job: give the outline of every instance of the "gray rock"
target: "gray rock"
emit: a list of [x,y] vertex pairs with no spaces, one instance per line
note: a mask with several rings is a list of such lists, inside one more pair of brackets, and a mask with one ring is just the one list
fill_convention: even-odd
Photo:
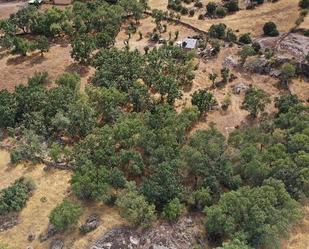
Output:
[[85,224],[83,224],[80,228],[81,232],[86,233],[87,233],[94,230],[100,225],[101,221],[100,217],[96,214],[93,214],[89,216],[86,221]]
[[249,86],[243,83],[240,83],[238,84],[233,87],[233,91],[235,94],[239,94],[243,92],[245,93],[249,88]]
[[51,224],[49,224],[46,234],[40,236],[40,241],[43,242],[56,235],[57,233],[57,231],[55,227]]
[[64,246],[64,242],[60,240],[53,240],[50,245],[50,249],[62,249]]
[[200,232],[198,226],[195,226],[192,218],[182,217],[177,222],[173,223],[164,222],[151,228],[146,229],[144,230],[136,229],[129,227],[123,226],[116,228],[110,230],[106,233],[97,241],[88,248],[93,249],[192,249],[197,242],[196,238],[202,238],[199,236]]
[[236,68],[238,66],[237,59],[234,58],[229,56],[230,57],[226,57],[223,62],[222,65],[223,67],[228,68]]

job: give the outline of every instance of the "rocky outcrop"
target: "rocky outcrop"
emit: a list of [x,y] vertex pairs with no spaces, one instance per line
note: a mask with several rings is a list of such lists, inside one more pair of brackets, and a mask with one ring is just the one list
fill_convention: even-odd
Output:
[[83,224],[80,228],[81,233],[87,233],[94,230],[99,226],[101,222],[100,218],[97,214],[93,214],[89,216],[86,221],[85,224]]
[[254,40],[257,42],[261,45],[262,49],[270,48],[273,49],[277,50],[282,56],[289,58],[293,58],[297,61],[302,61],[306,58],[305,57],[309,52],[309,37],[304,36],[300,34],[292,33],[285,33],[278,37],[264,37]]
[[50,249],[63,249],[64,247],[64,242],[61,240],[53,240],[50,245]]
[[95,242],[89,249],[162,249],[192,249],[198,242],[200,238],[199,228],[195,225],[190,217],[184,217],[180,219],[179,218],[178,222],[172,224],[165,222],[148,229],[142,231],[128,227],[124,226],[112,229],[103,235],[102,238]]
[[4,215],[0,215],[0,232],[7,230],[12,228],[20,223],[19,217],[17,213],[12,213],[10,214]]

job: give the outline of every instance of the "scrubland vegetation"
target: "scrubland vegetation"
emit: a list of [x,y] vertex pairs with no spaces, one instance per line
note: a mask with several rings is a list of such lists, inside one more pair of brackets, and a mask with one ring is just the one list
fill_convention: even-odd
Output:
[[[267,248],[280,248],[280,240],[289,233],[291,227],[303,218],[302,207],[309,195],[309,105],[301,98],[289,90],[294,78],[306,76],[299,65],[308,65],[308,61],[296,62],[292,59],[278,63],[275,50],[262,47],[250,33],[239,33],[223,23],[225,15],[235,15],[241,8],[237,1],[208,2],[196,1],[167,1],[167,12],[151,9],[145,0],[75,2],[67,9],[50,8],[44,11],[35,6],[27,6],[4,20],[0,20],[1,47],[10,53],[24,57],[36,51],[43,57],[49,52],[51,44],[57,39],[66,40],[71,44],[71,56],[80,66],[94,68],[94,72],[85,89],[81,90],[81,77],[78,73],[65,72],[51,82],[48,72],[39,72],[29,77],[27,84],[15,86],[14,91],[0,90],[0,136],[4,143],[9,143],[11,168],[23,163],[31,167],[42,167],[31,165],[42,163],[49,167],[73,171],[70,183],[71,196],[56,205],[49,215],[49,221],[60,235],[77,226],[87,204],[102,203],[113,207],[134,227],[148,228],[155,225],[159,219],[173,223],[183,215],[197,215],[203,224],[201,249],[207,243],[215,248],[234,249]],[[222,113],[227,112],[232,104],[230,92],[222,99],[217,99],[216,90],[225,88],[237,78],[236,73],[242,73],[248,62],[253,58],[266,60],[280,74],[276,78],[276,87],[280,93],[272,97],[264,88],[248,85],[238,108],[246,112],[251,123],[241,124],[227,135],[218,130],[215,123],[209,123],[207,129],[196,129],[197,124],[205,121],[210,113],[219,109]],[[188,52],[176,43],[180,35],[178,30],[169,33],[168,39],[162,38],[172,23],[181,25],[181,15],[194,16],[197,9],[206,11],[197,19],[220,19],[206,31],[200,30],[196,36],[199,41],[198,47]],[[222,65],[216,72],[206,74],[206,79],[211,82],[210,86],[191,91],[190,101],[180,109],[175,107],[178,102],[183,100],[188,88],[192,89],[199,71],[200,61],[213,62],[227,48],[237,47],[238,71]],[[0,191],[0,216],[22,211],[35,188],[33,181],[22,177]],[[276,24],[269,19],[261,30],[265,37],[276,38],[280,33]],[[146,35],[137,32],[145,15],[152,17],[155,28]],[[116,38],[127,20],[126,38],[122,47],[115,47]],[[131,44],[134,34],[139,36],[139,41],[148,40],[152,47],[146,46],[139,50]],[[265,1],[251,1],[246,10],[260,7]],[[299,5],[300,11],[308,11],[308,1],[300,0]],[[82,225],[79,230],[84,234],[93,230]],[[273,109],[269,112],[265,112],[271,104]],[[184,7],[191,4],[193,9]]]

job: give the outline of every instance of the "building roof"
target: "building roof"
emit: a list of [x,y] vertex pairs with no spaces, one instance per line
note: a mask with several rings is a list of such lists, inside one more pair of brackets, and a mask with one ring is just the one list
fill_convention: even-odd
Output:
[[190,38],[186,38],[183,42],[183,47],[187,49],[196,49],[197,47],[198,40],[196,39]]

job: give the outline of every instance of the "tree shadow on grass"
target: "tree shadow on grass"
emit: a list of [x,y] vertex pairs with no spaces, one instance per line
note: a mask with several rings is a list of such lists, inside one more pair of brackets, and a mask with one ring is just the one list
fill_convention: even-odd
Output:
[[34,53],[33,53],[28,56],[15,56],[17,57],[9,58],[7,61],[7,65],[18,65],[27,62],[31,65],[39,64],[46,60],[47,60],[43,55],[42,57],[40,52],[36,52]]
[[77,63],[73,63],[71,64],[65,68],[65,71],[68,72],[72,73],[76,73],[80,75],[82,77],[88,74],[90,69],[89,68],[89,67],[81,65]]

